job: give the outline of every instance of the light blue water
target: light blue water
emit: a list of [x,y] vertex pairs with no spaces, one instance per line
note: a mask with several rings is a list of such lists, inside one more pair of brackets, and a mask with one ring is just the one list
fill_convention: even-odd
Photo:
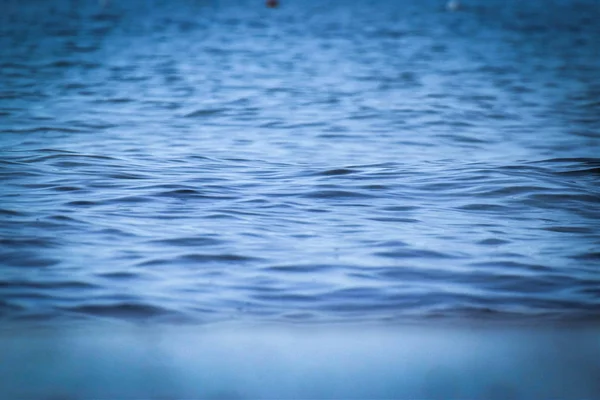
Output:
[[282,329],[226,328],[197,330],[179,327],[162,331],[140,327],[125,330],[101,329],[74,331],[58,331],[7,336],[0,334],[0,393],[7,399],[77,400],[96,399],[201,399],[222,400],[261,399],[473,399],[492,400],[597,399],[600,392],[599,330],[545,330],[427,329],[408,327],[399,330],[347,327],[341,332],[337,329]]
[[[536,355],[519,353],[535,342],[536,333],[457,333],[451,336],[476,358],[447,353],[446,329],[486,321],[496,326],[597,323],[600,310],[600,2],[593,0],[465,0],[458,12],[447,12],[443,1],[284,0],[278,9],[267,9],[261,0],[95,1],[90,0],[2,1],[0,16],[0,292],[1,354],[16,362],[0,370],[0,396],[64,395],[68,398],[161,396],[227,398],[317,397],[472,398],[592,398],[600,392],[597,340],[565,335],[557,358],[537,356],[554,350],[554,340],[540,341]],[[108,377],[102,354],[158,351],[152,344],[126,345],[140,335],[118,331],[116,345],[90,340],[88,351],[75,346],[63,354],[88,359],[88,378],[76,374],[73,365],[52,356],[33,370],[18,361],[38,359],[50,348],[86,337],[76,333],[43,336],[28,357],[21,357],[35,325],[61,329],[105,325],[145,326],[170,345],[164,350],[176,383],[161,382],[156,389],[123,373],[108,393],[96,384]],[[196,355],[215,345],[226,360],[214,376],[214,392],[193,386],[194,372],[209,373],[212,364],[189,363],[178,344],[197,339],[159,330],[185,322],[201,329],[233,322],[240,327],[268,324],[307,330],[306,338],[277,347],[286,334],[254,333],[247,347],[276,346],[272,363],[231,375],[245,357],[265,357],[229,350],[229,341],[201,340]],[[458,387],[420,384],[443,357],[457,372]],[[384,343],[375,350],[344,328],[347,324],[382,328],[364,340]],[[261,374],[290,371],[292,382],[260,389]],[[364,371],[345,369],[344,352],[359,361],[372,349],[374,358]],[[468,383],[475,367],[488,360],[495,368],[480,385]],[[326,349],[343,338],[339,353],[324,351],[325,367],[310,364],[316,349]],[[321,386],[313,390],[295,386],[310,367],[295,369],[296,363],[314,365],[306,380]],[[402,328],[408,322],[424,329],[421,343]],[[341,323],[324,336],[310,329]],[[26,373],[43,389],[28,391]],[[388,372],[421,364],[413,374]],[[405,339],[421,351],[405,354]],[[222,383],[231,381],[238,390],[222,392]],[[545,376],[536,384],[518,375]],[[493,350],[498,339],[506,348],[506,354]],[[440,345],[427,357],[430,339]],[[144,361],[131,356],[130,365],[142,365]],[[68,371],[58,377],[43,371]],[[580,341],[578,350],[563,344]],[[469,348],[472,339],[486,345]],[[347,380],[365,387],[344,386]],[[582,375],[568,375],[579,366]]]

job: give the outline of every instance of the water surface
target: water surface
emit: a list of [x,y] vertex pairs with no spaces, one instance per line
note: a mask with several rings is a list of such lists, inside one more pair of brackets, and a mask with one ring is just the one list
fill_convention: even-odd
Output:
[[0,24],[0,397],[20,399],[158,398],[257,399],[287,398],[502,399],[591,399],[600,397],[600,345],[597,324],[600,313],[600,6],[596,0],[465,0],[458,12],[447,12],[443,1],[281,0],[281,7],[268,10],[260,0],[95,1],[89,0],[2,0]]
[[471,1],[458,12],[447,12],[439,1],[284,1],[279,9],[266,9],[261,1],[52,1],[8,2],[0,18],[0,314],[3,321],[88,321],[109,320],[206,323],[226,320],[292,322],[412,321],[432,318],[506,320],[596,320],[600,314],[600,113],[600,30],[598,1]]

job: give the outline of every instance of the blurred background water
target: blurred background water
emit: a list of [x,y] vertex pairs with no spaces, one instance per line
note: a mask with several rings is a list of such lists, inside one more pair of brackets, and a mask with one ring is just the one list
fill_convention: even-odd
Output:
[[598,356],[600,352],[598,329],[568,330],[443,329],[439,330],[405,327],[401,330],[345,327],[343,333],[336,329],[281,329],[245,329],[242,335],[237,327],[198,330],[182,327],[160,330],[138,327],[115,334],[114,330],[94,329],[59,331],[6,336],[0,333],[0,394],[7,399],[73,400],[102,399],[150,399],[161,400],[194,399],[228,400],[255,399],[473,399],[492,400],[597,399],[600,392]]
[[199,324],[233,322],[307,325],[339,323],[391,324],[431,320],[554,323],[597,322],[600,315],[600,2],[593,0],[465,0],[455,12],[448,11],[444,1],[282,0],[279,8],[269,9],[259,0],[96,1],[88,0],[1,0],[0,25],[0,319],[5,327],[17,323],[62,327],[75,323],[122,322]]

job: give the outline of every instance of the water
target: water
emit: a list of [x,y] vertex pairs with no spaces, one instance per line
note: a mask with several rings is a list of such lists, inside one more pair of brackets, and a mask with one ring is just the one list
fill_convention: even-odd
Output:
[[293,329],[261,330],[245,329],[243,335],[232,329],[206,330],[200,333],[179,327],[158,334],[143,327],[117,335],[111,330],[60,331],[47,334],[36,333],[11,337],[0,336],[0,378],[0,391],[6,399],[85,400],[90,398],[111,399],[201,399],[222,400],[261,399],[479,399],[490,400],[597,399],[600,389],[598,385],[600,344],[598,330],[566,331],[500,331],[449,329],[435,331],[407,328],[401,332],[367,329],[345,329],[343,336],[336,330]]
[[500,324],[568,324],[597,321],[600,314],[600,33],[600,4],[595,0],[465,1],[457,12],[448,12],[443,1],[289,0],[270,10],[259,0],[99,1],[3,1],[0,23],[0,318],[4,325],[64,326],[108,323],[206,326],[223,323],[301,325],[359,324],[470,323],[483,320]]

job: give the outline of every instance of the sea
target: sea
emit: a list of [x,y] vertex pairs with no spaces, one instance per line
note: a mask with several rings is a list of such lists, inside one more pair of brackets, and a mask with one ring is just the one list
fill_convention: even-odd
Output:
[[528,399],[600,399],[600,49],[600,0],[279,0],[270,7],[262,0],[0,0],[0,398],[56,400],[119,399]]

